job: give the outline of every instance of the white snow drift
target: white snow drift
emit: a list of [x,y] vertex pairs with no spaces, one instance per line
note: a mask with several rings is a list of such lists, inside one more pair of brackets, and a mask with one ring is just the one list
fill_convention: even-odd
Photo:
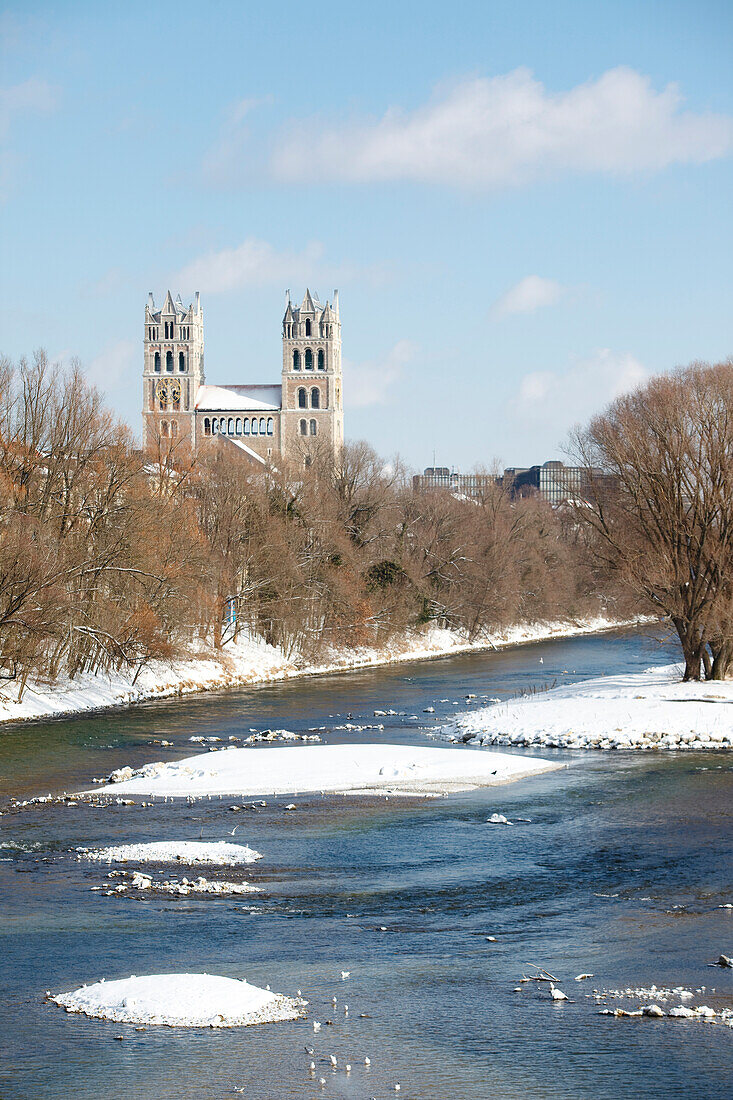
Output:
[[204,974],[162,974],[99,982],[67,993],[49,996],[49,1000],[71,1012],[122,1023],[194,1027],[235,1027],[299,1018],[306,1002],[256,987],[243,980]]
[[599,678],[554,689],[545,693],[511,700],[459,715],[441,733],[447,740],[467,740],[470,744],[535,746],[582,749],[730,750],[733,746],[733,682],[683,683],[681,666],[670,665],[651,668],[641,673]]
[[114,846],[98,849],[93,849],[82,847],[77,848],[78,858],[109,863],[179,863],[189,865],[229,865],[248,864],[262,858],[261,854],[248,846],[224,842],[175,841],[145,843]]
[[192,795],[230,795],[247,796],[301,792],[339,792],[399,790],[417,794],[464,790],[502,783],[554,769],[560,765],[544,760],[496,753],[488,754],[467,749],[418,747],[372,744],[246,749],[233,747],[213,754],[207,753],[178,761],[147,765],[124,782],[114,784],[114,792],[180,797]]

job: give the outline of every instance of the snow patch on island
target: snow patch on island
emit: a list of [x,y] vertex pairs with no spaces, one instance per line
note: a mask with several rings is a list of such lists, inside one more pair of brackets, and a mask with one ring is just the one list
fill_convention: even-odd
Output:
[[350,744],[257,749],[256,753],[243,748],[229,748],[220,752],[142,768],[123,782],[115,784],[115,791],[172,797],[207,795],[247,796],[312,792],[387,792],[393,789],[414,794],[451,792],[495,785],[552,770],[563,765],[542,759],[496,753],[487,754],[469,749],[420,747],[374,744]]
[[531,746],[570,749],[601,749],[702,751],[731,750],[733,742],[733,682],[682,683],[682,666],[668,665],[651,668],[639,673],[597,678],[460,714],[437,734],[450,741],[460,741],[473,745]]
[[77,847],[78,859],[110,863],[180,863],[188,865],[215,865],[230,866],[252,863],[261,858],[261,854],[248,846],[224,842],[178,841],[161,841],[136,844],[128,844],[97,849]]
[[81,1013],[90,1017],[123,1023],[191,1027],[237,1027],[299,1018],[306,1002],[300,998],[292,998],[250,985],[247,981],[204,974],[160,974],[100,982],[54,996],[48,995],[49,1000],[71,1012]]

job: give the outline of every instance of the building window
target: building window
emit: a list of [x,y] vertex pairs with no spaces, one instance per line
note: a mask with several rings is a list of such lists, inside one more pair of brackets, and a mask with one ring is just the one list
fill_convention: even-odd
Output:
[[162,420],[160,425],[161,437],[168,437],[168,421]]
[[172,437],[176,437],[178,433],[178,425],[177,421],[171,421],[170,429]]
[[[267,435],[273,436],[274,426],[274,419],[271,417],[267,419]],[[268,453],[272,453],[269,450]]]
[[251,435],[258,435],[258,423],[257,418],[253,417],[251,423]]
[[306,468],[310,468],[312,463],[312,460],[310,455],[306,455],[304,459],[304,465]]
[[242,435],[242,422],[241,418],[237,418],[235,428],[235,435]]
[[167,391],[166,384],[161,383],[158,390],[159,408],[161,411],[165,411],[167,408]]
[[311,407],[315,409],[320,409],[320,393],[319,389],[314,387],[311,391]]
[[250,423],[249,418],[245,418],[243,426],[243,435],[250,435]]
[[305,388],[298,388],[298,408],[307,408],[307,392]]
[[315,419],[310,419],[310,435],[314,437],[317,433],[317,424]]
[[211,425],[210,418],[206,417],[208,418],[204,418],[204,436],[211,436]]
[[173,372],[173,354],[171,350],[166,351],[166,372]]
[[305,335],[310,337],[311,333],[311,322],[308,318],[305,322]]
[[228,421],[227,431],[229,435],[234,435],[234,418],[229,418]]
[[303,436],[307,435],[307,423],[305,419],[301,419],[299,423],[299,427],[300,435]]
[[259,435],[266,435],[266,418],[262,417],[259,421]]
[[300,353],[296,348],[293,352],[293,370],[300,370]]
[[179,354],[178,366],[179,372],[185,372],[186,369],[185,356],[182,350]]
[[160,352],[156,350],[154,360],[154,369],[157,373],[161,371],[161,359]]
[[325,370],[325,358],[323,348],[318,350],[317,362],[318,370]]
[[313,354],[311,349],[306,349],[305,354],[305,370],[313,370]]
[[213,418],[212,421],[212,435],[214,435],[218,434],[218,422],[217,418]]

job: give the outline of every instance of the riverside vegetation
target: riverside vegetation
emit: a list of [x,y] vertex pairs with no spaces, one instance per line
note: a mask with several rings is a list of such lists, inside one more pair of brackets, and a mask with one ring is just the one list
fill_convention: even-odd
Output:
[[488,479],[484,495],[470,502],[442,492],[417,494],[398,461],[386,465],[365,442],[347,446],[338,465],[316,453],[306,474],[301,464],[258,473],[226,439],[194,456],[184,440],[157,440],[147,454],[137,450],[129,429],[112,414],[77,364],[62,372],[40,352],[30,361],[0,363],[0,677],[22,692],[25,682],[123,668],[135,675],[153,659],[180,656],[194,644],[217,647],[244,629],[293,654],[315,659],[328,648],[382,645],[395,635],[431,621],[462,631],[471,640],[486,630],[523,622],[568,618],[604,612],[612,578],[588,553],[587,538],[571,514],[553,510],[539,499],[515,500]]

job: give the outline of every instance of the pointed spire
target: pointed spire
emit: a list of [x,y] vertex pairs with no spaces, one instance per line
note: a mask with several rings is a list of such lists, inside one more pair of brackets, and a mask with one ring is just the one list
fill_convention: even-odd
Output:
[[306,288],[306,291],[301,308],[301,313],[310,313],[315,314],[315,307],[309,288]]
[[165,301],[162,311],[163,314],[175,314],[175,308],[171,294],[170,290],[168,290]]
[[198,314],[201,308],[200,305],[200,293],[198,290],[195,292],[194,309],[195,313]]
[[338,289],[335,288],[333,298],[333,306],[335,315],[338,320],[339,318],[339,294]]
[[153,293],[154,292],[150,291],[148,296],[147,307],[152,314],[155,309]]

